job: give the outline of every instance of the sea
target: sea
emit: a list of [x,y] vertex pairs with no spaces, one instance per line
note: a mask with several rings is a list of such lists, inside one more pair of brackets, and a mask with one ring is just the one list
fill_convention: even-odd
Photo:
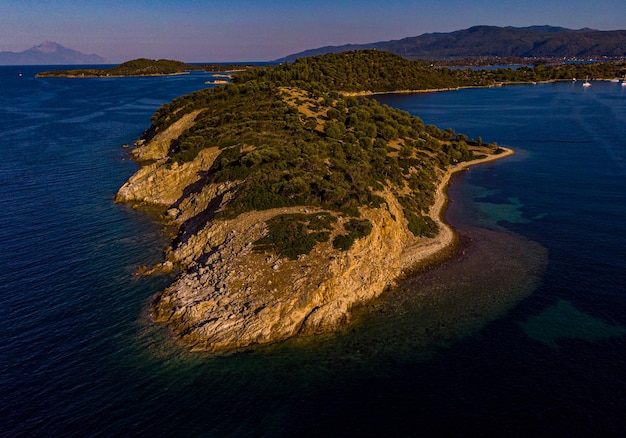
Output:
[[299,338],[224,355],[189,352],[177,345],[164,328],[153,325],[146,310],[153,295],[173,280],[168,276],[138,277],[137,268],[161,261],[167,240],[159,221],[148,213],[113,202],[116,191],[137,169],[124,147],[140,137],[156,108],[176,97],[207,87],[208,73],[161,77],[76,79],[33,77],[49,67],[0,67],[0,437],[65,437],[154,436],[158,437],[435,436],[617,437],[626,434],[626,86],[596,80],[586,89],[580,81],[375,97],[378,101],[421,117],[426,123],[515,149],[514,155],[455,174],[449,186],[446,219],[458,232],[458,247],[448,260],[408,274],[379,298],[356,308],[351,323],[335,333]]

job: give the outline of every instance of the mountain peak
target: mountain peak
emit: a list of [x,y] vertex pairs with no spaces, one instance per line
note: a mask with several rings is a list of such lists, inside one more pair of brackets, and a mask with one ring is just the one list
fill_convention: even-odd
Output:
[[37,46],[34,46],[32,49],[42,53],[53,53],[57,51],[61,46],[57,43],[53,41],[49,40],[46,40]]
[[85,54],[80,52],[63,46],[51,40],[45,40],[42,43],[22,52],[0,52],[0,65],[32,65],[87,64],[102,64],[106,62],[105,59],[95,54]]

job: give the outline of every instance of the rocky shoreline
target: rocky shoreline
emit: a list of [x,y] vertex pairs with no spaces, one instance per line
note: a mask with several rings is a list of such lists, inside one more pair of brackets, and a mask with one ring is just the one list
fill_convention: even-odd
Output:
[[176,267],[181,273],[170,286],[153,297],[150,310],[154,322],[166,324],[180,342],[195,351],[225,352],[254,345],[275,342],[294,336],[331,331],[350,321],[350,308],[378,296],[408,270],[439,256],[455,241],[455,232],[441,219],[446,203],[445,190],[451,174],[468,166],[510,155],[511,150],[454,166],[440,176],[436,199],[428,215],[439,224],[440,232],[435,238],[416,237],[410,232],[398,199],[387,188],[379,193],[385,200],[386,208],[360,208],[361,216],[372,223],[372,233],[360,239],[347,251],[336,251],[330,242],[320,243],[308,254],[304,254],[293,260],[253,250],[253,243],[265,235],[268,220],[280,214],[291,213],[315,214],[321,211],[308,207],[282,208],[244,213],[233,219],[213,219],[205,216],[207,210],[215,211],[228,202],[228,195],[236,183],[199,184],[201,175],[209,169],[221,151],[216,147],[202,150],[193,161],[181,164],[168,162],[167,145],[193,123],[198,111],[187,115],[145,144],[140,144],[131,151],[132,158],[144,164],[117,193],[116,201],[142,206],[160,206],[163,210],[166,221],[181,230],[171,247],[166,250],[166,261],[149,271],[166,271]]

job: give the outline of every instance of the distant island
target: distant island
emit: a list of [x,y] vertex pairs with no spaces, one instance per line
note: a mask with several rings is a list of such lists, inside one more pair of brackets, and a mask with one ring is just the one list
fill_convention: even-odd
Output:
[[107,61],[102,57],[95,54],[85,54],[75,50],[70,49],[52,41],[45,41],[40,44],[22,52],[14,52],[6,51],[0,52],[0,65],[61,65],[82,64],[86,65],[93,64],[103,64]]
[[201,65],[184,63],[180,61],[162,59],[160,60],[154,60],[143,58],[128,61],[114,67],[105,69],[71,69],[48,71],[38,73],[35,77],[42,78],[56,77],[73,78],[119,77],[142,76],[155,76],[185,74],[191,71],[208,71],[213,72],[238,71],[246,70],[252,68],[252,66],[239,64],[205,64]]
[[618,59],[626,57],[626,30],[600,31],[586,28],[577,30],[551,26],[509,27],[487,26],[476,26],[467,29],[446,33],[429,33],[397,40],[359,44],[350,44],[339,46],[329,46],[308,50],[280,58],[276,62],[290,62],[299,58],[331,53],[338,53],[355,50],[374,49],[388,51],[410,59],[437,60],[457,60],[465,58],[486,58],[497,64],[508,58],[524,59],[524,64],[533,59],[561,60],[566,59]]
[[37,73],[36,77],[110,77],[133,76],[151,76],[181,74],[195,70],[201,70],[202,68],[198,66],[184,63],[179,61],[160,59],[162,60],[154,60],[143,58],[125,62],[115,67],[104,69],[88,69],[66,70],[56,70]]

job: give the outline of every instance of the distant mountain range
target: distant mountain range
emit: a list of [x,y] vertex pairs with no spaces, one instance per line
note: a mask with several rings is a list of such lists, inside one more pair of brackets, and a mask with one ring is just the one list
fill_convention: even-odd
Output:
[[0,65],[50,65],[73,64],[102,64],[107,61],[100,56],[95,54],[91,54],[87,55],[75,50],[67,48],[57,43],[50,41],[45,41],[40,44],[22,52],[14,52],[6,51],[0,52]]
[[578,30],[549,26],[534,26],[521,28],[489,26],[476,26],[468,29],[447,33],[430,33],[398,40],[365,44],[351,44],[339,46],[328,46],[296,53],[277,60],[278,62],[293,61],[298,58],[324,54],[364,49],[374,49],[383,50],[398,54],[409,59],[445,59],[479,57],[554,58],[571,58],[588,59],[602,57],[626,57],[626,30],[600,31],[586,28]]

